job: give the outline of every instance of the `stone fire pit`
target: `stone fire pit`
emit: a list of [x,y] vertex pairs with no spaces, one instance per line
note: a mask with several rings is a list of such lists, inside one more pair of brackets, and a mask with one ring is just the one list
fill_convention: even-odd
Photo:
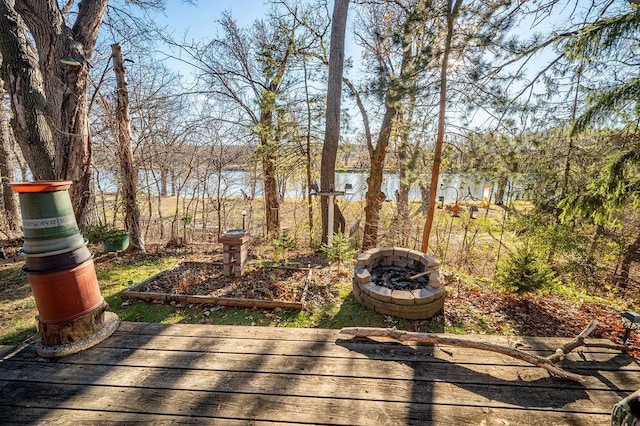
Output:
[[[353,293],[357,300],[365,306],[379,313],[410,319],[429,319],[444,309],[444,282],[439,271],[439,262],[434,258],[417,251],[398,247],[369,249],[358,256],[353,281]],[[412,279],[408,278],[427,271],[420,277]]]

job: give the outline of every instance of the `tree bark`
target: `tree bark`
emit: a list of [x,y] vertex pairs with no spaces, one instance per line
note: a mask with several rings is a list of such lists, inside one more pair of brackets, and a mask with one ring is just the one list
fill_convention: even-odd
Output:
[[[396,195],[396,212],[395,219],[398,238],[400,246],[406,246],[405,241],[408,235],[409,203],[409,197],[410,185],[408,181],[408,166],[407,162],[408,152],[408,142],[405,136],[401,136],[397,150],[399,182],[399,188]],[[402,122],[402,127],[405,127],[404,119],[402,118],[398,121]],[[403,134],[408,133],[403,130]]]
[[8,231],[18,231],[20,226],[20,215],[15,192],[9,187],[8,183],[14,180],[15,172],[15,168],[13,160],[12,147],[14,143],[14,139],[7,119],[8,115],[4,107],[5,103],[4,94],[0,92],[0,123],[0,173],[3,209]]
[[385,194],[381,192],[384,166],[384,162],[386,155],[386,150],[389,144],[393,122],[396,116],[396,109],[393,103],[387,102],[387,105],[381,126],[381,129],[375,147],[370,153],[371,158],[370,173],[367,182],[368,189],[366,194],[365,217],[362,250],[364,251],[377,246],[380,210],[386,198]]
[[[349,0],[335,0],[331,28],[331,36],[329,60],[329,69],[325,126],[325,133],[321,163],[321,191],[327,191],[335,190],[335,167],[340,134],[340,116],[342,83],[344,64],[344,46]],[[328,214],[328,202],[327,197],[321,197],[322,215],[322,242],[326,244],[329,237],[327,232]]]
[[132,149],[131,120],[129,114],[129,104],[128,85],[121,46],[118,43],[111,45],[117,88],[115,122],[114,130],[122,177],[124,207],[125,211],[125,225],[130,235],[130,243],[129,250],[136,251],[144,251],[145,249],[140,220],[140,212],[137,200],[137,189],[138,171],[134,164]]
[[44,91],[42,77],[38,68],[38,60],[34,50],[28,48],[29,44],[23,20],[14,10],[10,1],[6,0],[0,0],[0,51],[2,59],[2,77],[6,90],[10,95],[13,117],[11,122],[17,142],[30,169],[35,180],[51,180],[57,178],[54,168],[54,147],[53,138],[47,120],[48,103]]
[[497,188],[495,197],[495,201],[496,205],[504,205],[505,199],[505,194],[507,189],[508,183],[508,178],[504,176],[500,176],[497,183]]
[[274,138],[275,127],[273,123],[273,113],[275,109],[276,92],[269,92],[264,94],[261,104],[260,127],[260,137],[261,141],[260,152],[260,157],[262,162],[266,224],[267,236],[279,232],[280,227],[279,208],[279,197],[278,192],[276,163],[278,150],[277,144]]
[[621,262],[620,272],[616,278],[616,281],[619,286],[623,288],[627,288],[628,286],[629,276],[632,263],[640,261],[640,231],[636,236],[635,240],[628,246],[626,251]]
[[[25,0],[18,2],[10,0],[0,0],[0,52],[3,57],[3,72],[12,100],[12,107],[15,117],[12,123],[17,141],[35,179],[64,179],[74,181],[70,193],[77,221],[82,227],[90,218],[93,194],[91,175],[91,148],[87,112],[86,91],[88,80],[88,61],[94,51],[95,43],[108,0],[85,0],[79,3],[74,26],[69,28],[56,1],[50,0]],[[72,57],[78,62],[78,66],[61,63],[61,58]]]
[[413,119],[413,113],[415,109],[415,87],[410,93],[408,105],[405,112],[402,113],[399,119],[400,136],[397,151],[399,178],[399,186],[396,209],[397,210],[396,219],[399,238],[401,246],[407,246],[410,232],[409,219],[410,215],[409,202],[409,194],[412,182],[407,172],[415,168],[416,155],[417,147],[414,147],[413,152],[410,152],[411,144],[409,140],[411,126]]
[[[366,250],[377,246],[378,237],[379,218],[382,205],[387,195],[381,192],[385,158],[393,127],[398,115],[402,110],[401,102],[407,91],[408,81],[415,79],[415,58],[410,44],[405,44],[403,48],[403,54],[399,73],[397,77],[390,76],[389,86],[385,95],[385,111],[375,147],[370,142],[368,137],[368,149],[370,157],[370,174],[367,180],[368,188],[366,196],[365,215],[362,250]],[[412,31],[407,27],[404,31]]]
[[312,180],[311,167],[312,167],[311,160],[311,126],[312,120],[310,95],[309,97],[308,77],[306,57],[303,57],[302,60],[304,75],[305,98],[306,104],[306,133],[305,138],[306,142],[305,151],[305,166],[307,190],[307,208],[308,218],[309,240],[309,247],[313,244],[314,233],[313,232],[314,225],[313,208],[313,197],[311,191]]
[[455,4],[452,4],[453,0],[448,0],[446,13],[447,31],[442,58],[440,77],[439,111],[438,118],[437,136],[434,153],[434,160],[431,179],[428,208],[423,233],[422,245],[421,249],[426,254],[429,246],[429,240],[435,212],[436,196],[438,187],[440,164],[442,160],[442,150],[444,139],[446,116],[447,82],[448,62],[451,49],[453,34],[453,28],[462,0],[455,0]]

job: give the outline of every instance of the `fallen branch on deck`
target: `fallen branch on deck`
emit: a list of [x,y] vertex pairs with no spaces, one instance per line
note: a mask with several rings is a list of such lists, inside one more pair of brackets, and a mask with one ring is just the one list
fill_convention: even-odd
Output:
[[402,341],[410,341],[424,343],[448,345],[497,352],[529,363],[545,369],[554,376],[579,382],[584,382],[584,377],[564,370],[555,364],[563,360],[569,352],[581,346],[585,346],[584,340],[597,326],[598,322],[594,319],[578,336],[548,357],[543,357],[516,349],[493,344],[428,333],[421,333],[409,332],[395,329],[373,328],[363,328],[355,327],[342,329],[339,333],[362,337],[387,337]]

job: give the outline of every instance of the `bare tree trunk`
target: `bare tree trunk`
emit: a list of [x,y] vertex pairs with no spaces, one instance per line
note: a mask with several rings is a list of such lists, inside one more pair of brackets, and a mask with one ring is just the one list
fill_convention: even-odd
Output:
[[440,77],[439,111],[437,132],[430,188],[429,202],[423,234],[422,246],[421,248],[424,253],[428,252],[429,241],[435,210],[437,187],[439,176],[440,164],[442,160],[442,148],[444,141],[446,114],[447,84],[448,58],[450,54],[453,35],[453,26],[457,17],[458,12],[463,0],[455,0],[455,4],[451,4],[453,0],[448,0],[446,20],[447,24],[447,34],[445,40],[445,44],[442,56],[442,61]]
[[11,148],[14,142],[13,136],[7,118],[7,112],[4,107],[5,103],[4,94],[0,97],[0,173],[3,209],[7,227],[9,231],[18,231],[20,224],[20,216],[15,193],[7,184],[14,179],[15,173],[15,168],[12,160],[13,156]]
[[386,198],[385,194],[381,192],[383,178],[384,162],[387,148],[389,143],[393,122],[396,116],[396,108],[388,104],[383,119],[380,132],[374,149],[370,150],[371,163],[370,168],[370,173],[367,182],[368,189],[366,194],[365,217],[362,251],[375,247],[377,244],[380,212],[382,205]]
[[[340,114],[342,85],[344,62],[344,46],[349,0],[335,0],[332,19],[329,61],[329,68],[325,132],[321,163],[321,190],[326,191],[335,190],[335,167],[340,134]],[[326,244],[329,237],[327,232],[328,214],[328,204],[327,197],[322,197],[322,242]]]
[[[266,220],[266,229],[267,235],[273,234],[279,232],[280,227],[279,212],[279,201],[277,180],[276,175],[277,145],[274,136],[273,113],[275,109],[275,94],[268,93],[263,96],[262,109],[260,117],[261,158],[263,173],[264,196]],[[273,102],[267,98],[273,95]]]
[[311,110],[309,94],[306,57],[303,57],[304,82],[305,90],[305,97],[307,109],[306,138],[305,164],[307,191],[308,228],[309,230],[309,241],[310,247],[313,242],[313,228],[314,224],[313,209],[313,202],[311,192],[312,177],[311,172]]
[[167,188],[168,184],[168,177],[169,173],[165,166],[160,165],[160,176],[159,191],[159,195],[162,197],[166,197],[168,194]]
[[[84,0],[78,4],[75,21],[72,28],[68,27],[57,3],[52,0],[26,0],[18,2],[0,0],[0,50],[3,60],[2,73],[12,100],[14,134],[35,179],[65,179],[73,181],[70,193],[77,221],[82,226],[89,221],[94,204],[91,174],[91,150],[87,111],[86,89],[88,80],[88,60],[92,55],[100,26],[107,4],[107,0]],[[76,63],[62,63],[61,58],[72,57]]]
[[623,288],[627,288],[628,286],[629,277],[631,266],[634,262],[640,262],[640,234],[639,232],[634,241],[628,246],[623,258],[621,262],[620,271],[616,278],[616,281],[619,286]]
[[131,120],[129,114],[129,105],[128,84],[123,59],[121,45],[117,43],[111,46],[117,87],[115,123],[117,147],[119,157],[122,176],[124,206],[125,210],[125,225],[130,234],[131,245],[128,250],[141,251],[145,250],[140,221],[140,212],[137,202],[137,182],[138,178],[137,169],[134,165],[131,147],[132,142],[131,127]]
[[505,193],[507,189],[508,183],[508,178],[504,176],[501,176],[498,180],[497,184],[497,188],[495,197],[495,201],[496,205],[503,205],[505,200]]
[[401,130],[397,152],[399,167],[399,187],[397,199],[397,210],[396,221],[398,225],[398,231],[400,239],[400,245],[407,246],[410,232],[410,227],[409,218],[410,214],[409,207],[409,195],[411,184],[408,174],[408,170],[414,169],[416,156],[409,152],[411,145],[409,139],[410,132],[415,106],[415,90],[411,90],[409,98],[409,102],[405,113],[402,114],[399,121]]
[[[375,147],[372,146],[371,139],[367,134],[368,149],[370,158],[370,174],[367,180],[368,188],[366,196],[365,215],[362,250],[366,250],[376,246],[378,240],[379,218],[382,205],[387,196],[381,192],[386,151],[389,144],[394,123],[397,119],[398,113],[402,111],[400,104],[406,93],[406,83],[414,78],[412,63],[414,58],[411,46],[407,45],[403,49],[403,55],[399,75],[391,80],[385,96],[385,111]],[[359,100],[359,109],[364,109]]]
[[[39,180],[49,180],[57,178],[54,168],[54,154],[53,137],[47,123],[47,107],[42,78],[38,70],[38,59],[33,50],[26,50],[27,38],[25,28],[22,20],[7,0],[1,0],[0,5],[0,35],[0,47],[2,58],[2,77],[7,91],[10,95],[13,117],[11,122],[17,142],[26,161],[29,165],[34,179]],[[18,72],[18,70],[31,70],[31,72]]]
[[397,231],[400,246],[405,246],[405,242],[409,229],[408,230],[409,214],[409,196],[410,184],[408,181],[408,176],[407,151],[409,147],[403,137],[397,150],[397,154],[399,166],[398,170],[399,176],[399,188],[396,195],[396,214],[395,221],[397,225]]

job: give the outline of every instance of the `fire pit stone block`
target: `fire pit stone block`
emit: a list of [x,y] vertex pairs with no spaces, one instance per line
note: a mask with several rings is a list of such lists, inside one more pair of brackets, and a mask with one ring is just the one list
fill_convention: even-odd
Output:
[[408,258],[418,262],[422,260],[424,256],[423,253],[415,250],[408,250],[406,255]]
[[369,282],[371,282],[371,276],[369,270],[365,268],[360,268],[356,269],[355,279],[361,284],[365,284]]
[[416,305],[416,299],[412,291],[406,290],[392,290],[392,294],[391,296],[396,303],[402,305]]
[[357,261],[356,264],[356,269],[366,269],[370,261],[370,255],[365,252],[359,256]]
[[436,273],[438,274],[430,274],[429,281],[429,286],[438,289],[442,288],[444,285],[444,281],[441,275],[442,274]]
[[391,289],[379,285],[375,285],[369,289],[369,295],[374,299],[384,302],[391,302],[392,291]]
[[360,286],[359,285],[359,290],[366,295],[370,295],[373,288],[377,286],[372,282],[369,282],[365,284]]
[[394,254],[394,248],[392,247],[384,247],[377,249],[379,251],[376,253],[376,257],[386,257],[393,256]]
[[423,257],[427,262],[427,265],[430,267],[439,267],[440,263],[437,259],[431,256],[425,254]]
[[[356,263],[353,280],[353,294],[358,301],[367,307],[379,313],[410,319],[429,319],[444,309],[444,282],[439,271],[439,262],[436,258],[424,254],[418,251],[397,247],[372,248],[359,255]],[[407,276],[424,271],[430,270],[428,280],[424,287],[412,290],[408,289],[389,288],[373,281],[371,271],[379,267],[398,267],[407,269]]]
[[416,300],[420,300],[420,304],[425,304],[433,301],[443,296],[443,291],[439,291],[434,289],[428,288],[420,288],[422,289],[411,290]]

